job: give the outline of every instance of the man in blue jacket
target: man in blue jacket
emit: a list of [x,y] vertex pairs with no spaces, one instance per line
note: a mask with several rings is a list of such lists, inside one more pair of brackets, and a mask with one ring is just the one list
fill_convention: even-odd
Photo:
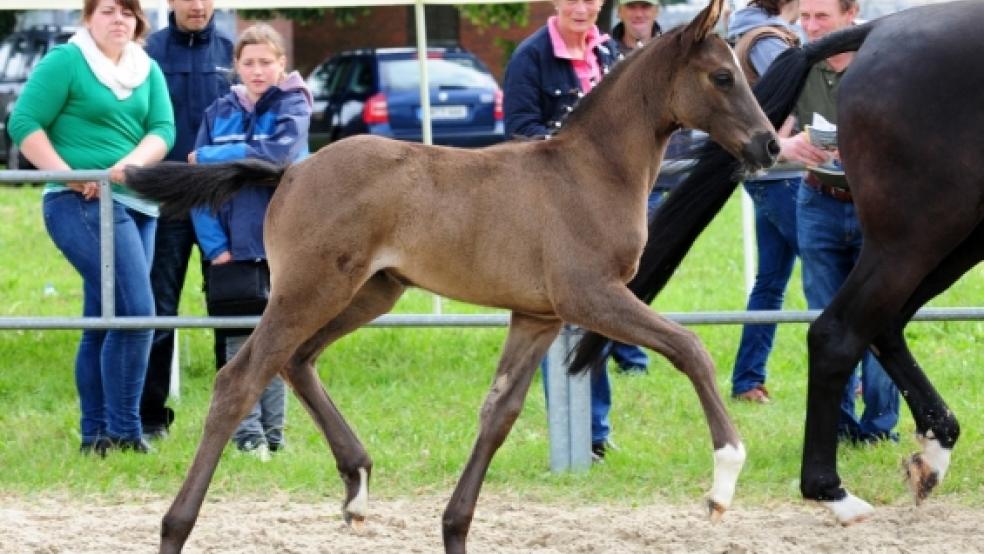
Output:
[[[171,10],[168,27],[151,34],[147,39],[146,50],[161,68],[166,78],[175,116],[176,142],[166,159],[184,162],[193,148],[205,109],[217,98],[229,92],[234,42],[215,29],[213,0],[167,0]],[[161,217],[158,223],[151,277],[157,316],[175,316],[196,235],[189,219],[172,219]],[[158,329],[154,336],[141,403],[141,419],[145,435],[150,439],[163,438],[175,416],[173,410],[166,405],[171,376],[170,371],[175,346],[173,329]]]

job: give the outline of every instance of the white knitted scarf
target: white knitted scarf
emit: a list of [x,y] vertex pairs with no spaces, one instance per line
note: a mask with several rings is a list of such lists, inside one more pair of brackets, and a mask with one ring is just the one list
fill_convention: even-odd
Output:
[[141,47],[132,41],[126,44],[119,62],[115,63],[104,54],[98,47],[88,30],[83,27],[71,37],[70,42],[79,47],[89,67],[98,80],[112,91],[118,100],[124,100],[130,96],[133,90],[145,81],[150,71],[150,58]]

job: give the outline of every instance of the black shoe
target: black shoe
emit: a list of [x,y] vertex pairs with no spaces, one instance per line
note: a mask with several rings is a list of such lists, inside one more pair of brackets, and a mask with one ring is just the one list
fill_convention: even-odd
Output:
[[137,439],[110,439],[111,446],[108,448],[114,450],[118,450],[122,452],[132,451],[136,453],[145,454],[155,451],[153,448],[148,442],[142,438]]
[[598,443],[593,443],[591,446],[591,454],[592,462],[598,463],[603,461],[605,457],[606,451],[606,442],[600,442]]
[[105,459],[107,450],[112,447],[112,441],[106,437],[99,437],[91,442],[83,442],[80,446],[79,452],[83,455],[95,454]]

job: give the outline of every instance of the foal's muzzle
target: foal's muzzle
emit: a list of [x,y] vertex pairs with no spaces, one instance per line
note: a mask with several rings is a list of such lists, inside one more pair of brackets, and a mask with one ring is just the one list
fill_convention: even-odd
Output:
[[771,167],[775,163],[780,151],[780,146],[776,137],[773,133],[764,131],[755,134],[747,144],[742,149],[742,155],[744,163],[752,170],[757,170]]

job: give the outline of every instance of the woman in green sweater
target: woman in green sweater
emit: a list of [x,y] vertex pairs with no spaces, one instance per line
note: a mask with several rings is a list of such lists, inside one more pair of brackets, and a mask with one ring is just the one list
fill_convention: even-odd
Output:
[[[154,306],[149,277],[158,207],[140,198],[124,185],[124,166],[141,165],[160,161],[173,144],[175,134],[172,110],[165,81],[159,68],[135,41],[148,28],[138,0],[84,0],[82,29],[66,44],[53,49],[35,68],[8,123],[10,135],[24,154],[40,170],[109,169],[112,182],[115,260],[115,302],[117,316],[153,316]],[[142,439],[139,404],[152,335],[152,330],[84,330],[77,353],[75,371],[81,411],[81,452],[104,454],[111,449],[146,452],[150,449]],[[46,228],[56,246],[83,277],[85,316],[101,316],[98,182],[71,182],[66,184],[49,183],[44,190],[43,211]]]

